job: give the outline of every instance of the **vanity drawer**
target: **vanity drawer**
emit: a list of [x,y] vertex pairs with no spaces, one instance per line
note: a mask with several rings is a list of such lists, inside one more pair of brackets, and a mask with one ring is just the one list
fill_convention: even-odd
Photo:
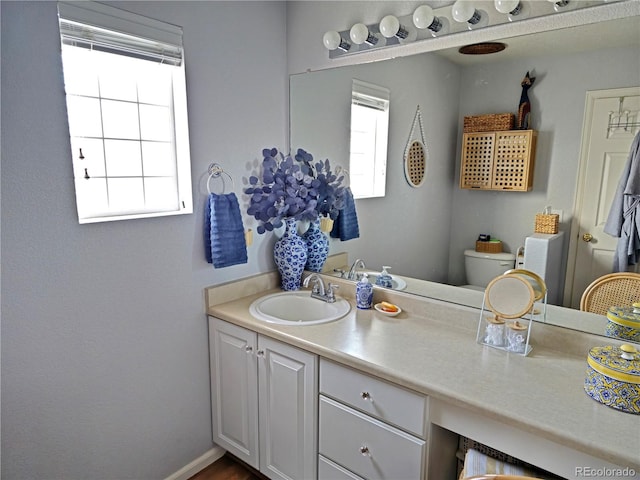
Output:
[[338,400],[366,413],[426,439],[427,425],[427,397],[394,385],[329,361],[321,359],[320,368],[320,392]]
[[365,480],[346,469],[319,454],[318,461],[318,480]]
[[425,441],[404,432],[339,403],[327,397],[320,396],[320,414],[319,453],[329,459],[356,474],[369,480],[379,479],[400,480],[423,479],[423,469],[426,447]]

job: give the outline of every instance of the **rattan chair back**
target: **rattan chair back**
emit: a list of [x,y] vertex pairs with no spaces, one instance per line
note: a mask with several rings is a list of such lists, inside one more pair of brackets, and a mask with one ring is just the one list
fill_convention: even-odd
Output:
[[611,306],[630,306],[635,302],[640,302],[640,274],[628,272],[619,272],[605,275],[597,279],[586,288],[581,298],[580,310],[605,315]]

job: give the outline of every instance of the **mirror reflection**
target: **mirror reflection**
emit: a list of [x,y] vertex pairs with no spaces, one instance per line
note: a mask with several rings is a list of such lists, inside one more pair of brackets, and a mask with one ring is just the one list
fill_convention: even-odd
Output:
[[[560,215],[559,232],[563,233],[557,287],[558,304],[571,305],[571,293],[564,286],[575,259],[569,258],[571,224],[577,214],[576,209],[586,92],[637,86],[640,77],[639,36],[636,18],[599,23],[595,38],[593,25],[505,40],[508,49],[497,54],[468,58],[451,51],[429,53],[368,64],[349,66],[291,76],[291,144],[345,165],[349,157],[349,110],[352,80],[364,78],[390,89],[387,189],[385,198],[362,199],[356,203],[361,237],[346,242],[332,241],[330,253],[345,252],[349,260],[364,259],[368,271],[380,273],[383,265],[391,267],[391,273],[406,281],[405,291],[480,308],[483,293],[457,287],[467,284],[464,251],[474,249],[475,242],[482,233],[501,240],[504,252],[516,255],[534,231],[535,215],[549,205]],[[521,91],[520,82],[527,71],[537,78],[529,93],[531,108],[531,128],[538,132],[533,188],[530,192],[496,192],[460,190],[458,184],[463,117],[491,113],[516,112]],[[403,153],[417,106],[422,110],[426,140],[429,145],[429,173],[420,188],[412,188],[404,179]],[[552,323],[562,316],[562,325],[589,330],[585,317],[573,318],[571,311],[550,305],[548,321]],[[602,332],[602,325],[596,324],[595,331]],[[548,34],[557,35],[549,41]]]

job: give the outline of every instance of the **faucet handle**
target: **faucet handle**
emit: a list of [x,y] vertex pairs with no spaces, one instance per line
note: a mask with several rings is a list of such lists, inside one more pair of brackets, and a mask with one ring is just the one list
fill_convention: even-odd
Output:
[[335,300],[335,294],[334,289],[339,289],[340,287],[339,285],[332,283],[328,283],[327,287],[326,296],[328,301],[330,302],[334,302]]

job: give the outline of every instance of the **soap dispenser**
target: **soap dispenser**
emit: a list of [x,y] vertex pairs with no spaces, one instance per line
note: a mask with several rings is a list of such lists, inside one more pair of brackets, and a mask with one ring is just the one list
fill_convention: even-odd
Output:
[[373,285],[368,281],[368,276],[365,272],[359,281],[356,285],[356,303],[358,309],[370,309],[372,305],[373,295]]
[[387,269],[388,269],[392,268],[389,266],[383,266],[382,268],[382,272],[378,275],[376,281],[376,285],[387,288],[392,288],[393,284],[392,283],[392,278],[390,274],[388,273]]

